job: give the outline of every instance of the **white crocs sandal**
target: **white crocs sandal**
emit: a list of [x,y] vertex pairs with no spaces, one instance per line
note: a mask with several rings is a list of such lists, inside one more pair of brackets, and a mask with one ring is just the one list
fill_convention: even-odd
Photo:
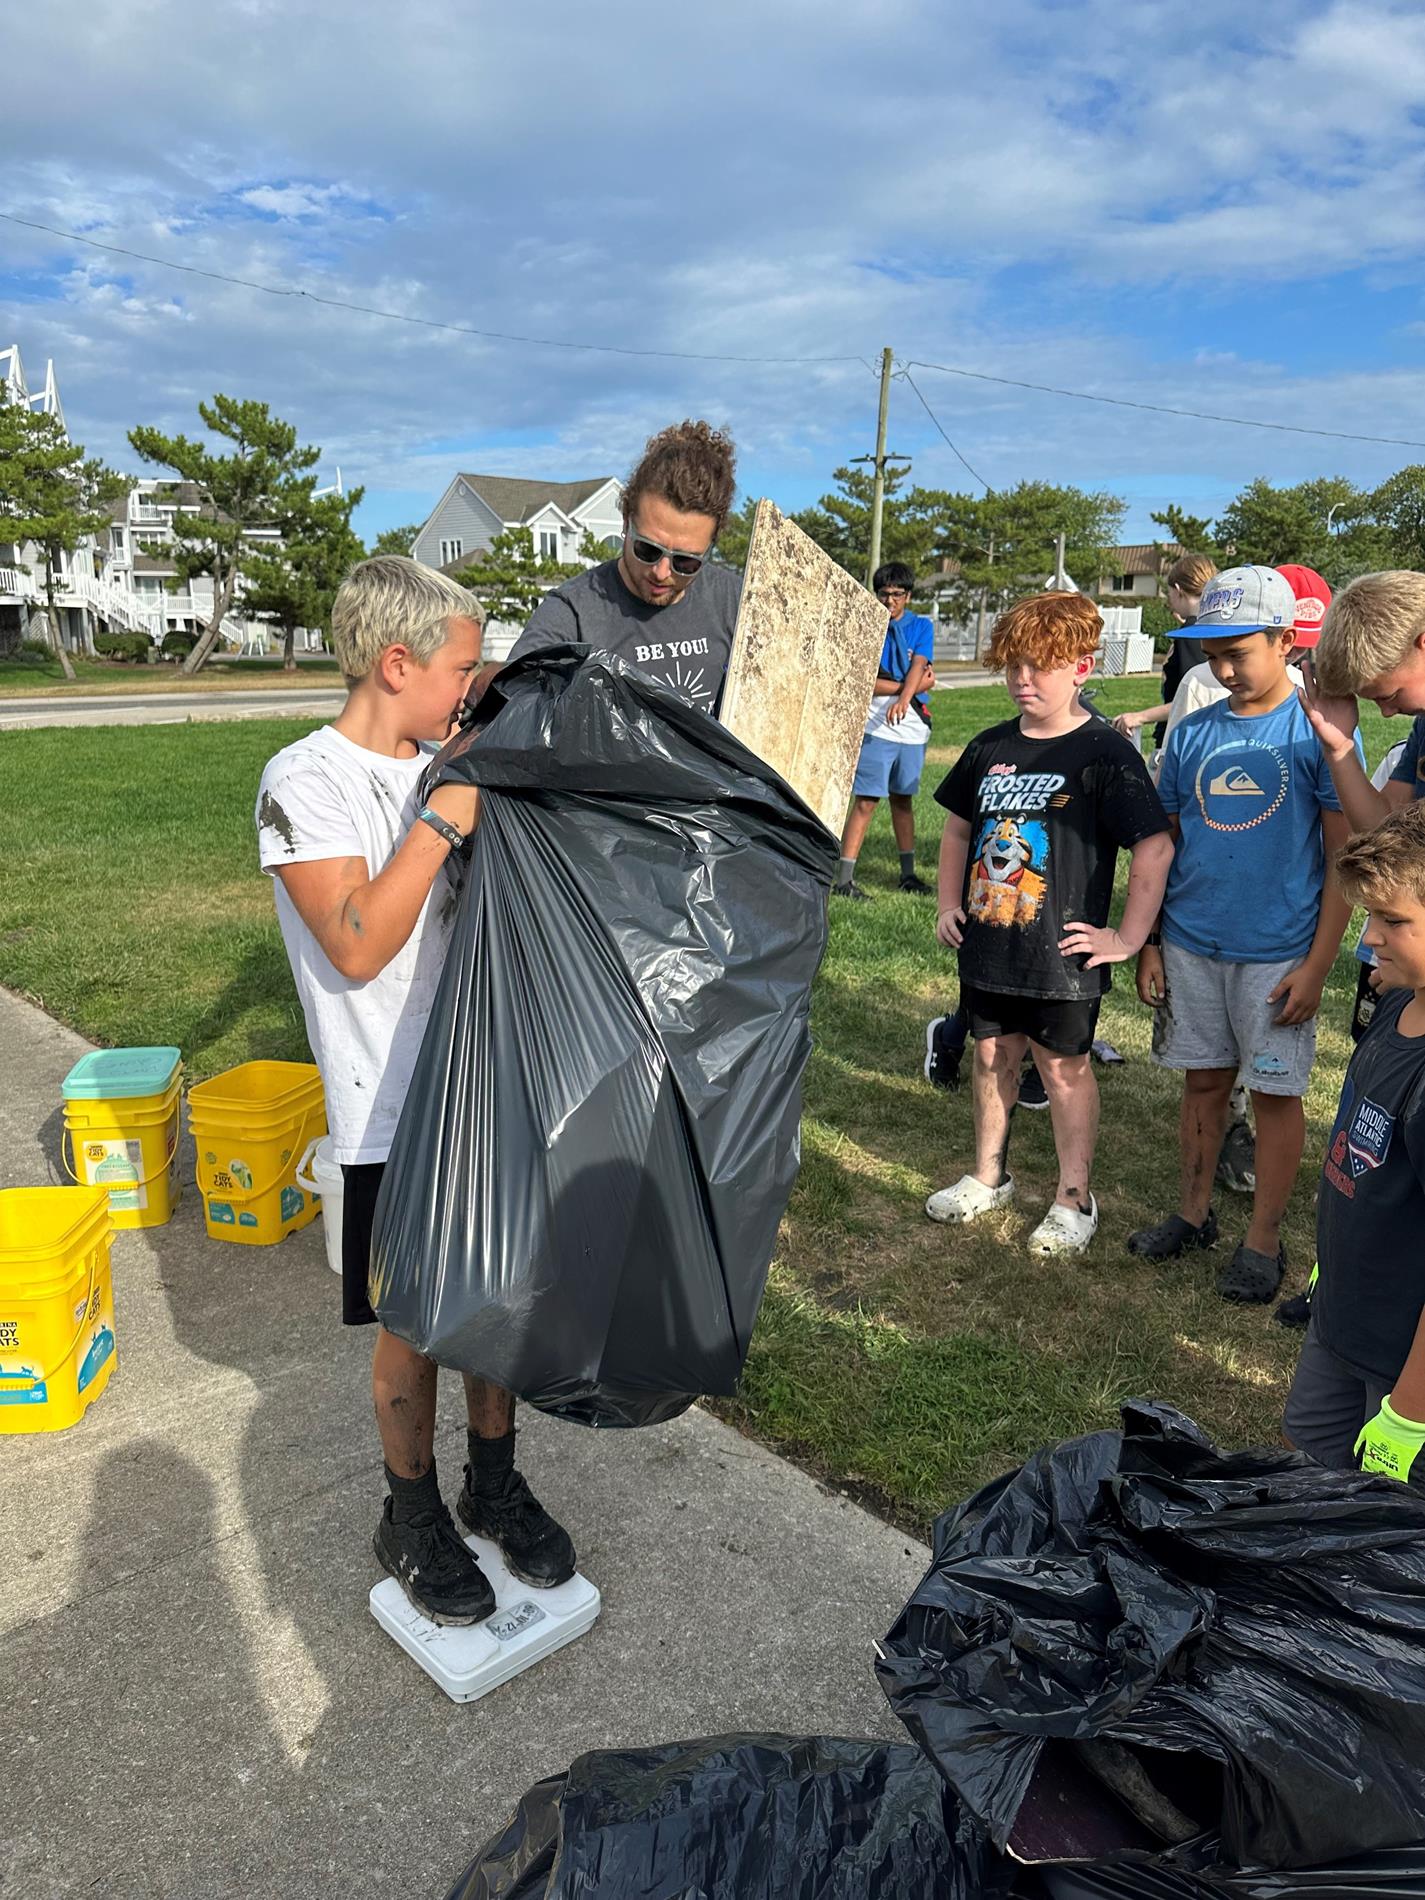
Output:
[[971,1221],[1010,1202],[1015,1194],[1013,1178],[1008,1175],[998,1188],[988,1187],[969,1173],[956,1183],[931,1195],[926,1204],[926,1212],[931,1220],[946,1224],[959,1224]]
[[1091,1195],[1089,1213],[1055,1202],[1030,1236],[1027,1243],[1029,1253],[1045,1256],[1080,1254],[1086,1250],[1096,1234],[1099,1216],[1096,1200]]

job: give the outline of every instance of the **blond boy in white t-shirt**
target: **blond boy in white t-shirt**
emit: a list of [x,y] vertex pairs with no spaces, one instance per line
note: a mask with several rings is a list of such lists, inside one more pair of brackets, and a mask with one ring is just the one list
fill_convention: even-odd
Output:
[[[334,1157],[343,1167],[343,1323],[378,1324],[367,1297],[367,1273],[377,1193],[436,991],[455,905],[441,868],[479,822],[479,793],[474,787],[441,786],[423,807],[417,789],[428,761],[453,726],[479,662],[483,615],[473,596],[437,572],[400,556],[359,562],[336,593],[330,630],[350,695],[336,721],[277,753],[263,773],[256,813],[261,864],[273,876],[278,918],[324,1088]],[[372,1389],[389,1491],[374,1539],[376,1555],[421,1612],[439,1624],[477,1624],[495,1609],[494,1593],[456,1528],[439,1490],[435,1468],[436,1364],[377,1324]],[[574,1574],[575,1554],[568,1535],[539,1505],[514,1465],[514,1396],[466,1374],[469,1461],[457,1511],[468,1528],[496,1540],[510,1569],[531,1585],[550,1588]]]

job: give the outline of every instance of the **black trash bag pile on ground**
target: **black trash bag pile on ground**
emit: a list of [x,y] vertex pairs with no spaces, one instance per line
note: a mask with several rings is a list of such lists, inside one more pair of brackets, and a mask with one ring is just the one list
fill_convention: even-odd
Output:
[[939,1520],[930,1569],[879,1649],[879,1679],[920,1747],[743,1737],[580,1759],[566,1776],[535,1789],[449,1900],[734,1900],[901,1900],[1330,1900],[1425,1900],[1425,1495],[1386,1479],[1324,1470],[1293,1451],[1223,1454],[1171,1406],[1140,1402],[1124,1409],[1123,1426],[1046,1449]]
[[987,1487],[937,1523],[932,1566],[883,1644],[877,1671],[892,1706],[996,1845],[1035,1860],[1074,1856],[1040,1851],[1058,1837],[1060,1809],[1084,1806],[1084,1781],[1115,1785],[1149,1825],[1145,1846],[1210,1830],[1231,1862],[1286,1870],[1425,1839],[1425,1496],[1388,1480],[1325,1470],[1293,1451],[1218,1452],[1195,1425],[1165,1405],[1126,1407],[1123,1432],[1100,1432],[1039,1453],[1017,1472]]
[[737,1735],[634,1751],[593,1753],[577,1759],[566,1774],[539,1784],[524,1797],[512,1819],[449,1893],[448,1900],[735,1900],[972,1900],[997,1891],[992,1855],[979,1837],[960,1828],[945,1782],[917,1749],[907,1744]]
[[449,954],[385,1177],[372,1244],[371,1297],[383,1324],[438,1361],[492,1379],[539,1408],[588,1425],[644,1425],[675,1415],[700,1394],[733,1392],[743,1364],[783,1212],[796,1176],[811,983],[824,949],[837,843],[782,779],[712,718],[609,656],[557,648],[511,667],[481,705],[482,722],[445,749],[436,780],[478,784],[485,797]]

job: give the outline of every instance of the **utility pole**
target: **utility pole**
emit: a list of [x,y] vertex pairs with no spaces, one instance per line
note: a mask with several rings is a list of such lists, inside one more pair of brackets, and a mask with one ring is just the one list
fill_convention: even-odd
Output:
[[851,458],[856,463],[872,462],[874,471],[869,550],[866,583],[868,587],[880,562],[886,466],[891,462],[909,462],[910,458],[886,453],[886,441],[890,384],[894,352],[888,347],[883,349],[875,455]]
[[1053,587],[1055,591],[1068,591],[1064,565],[1066,535],[1061,532],[1055,537],[1055,546],[1056,554]]
[[[976,659],[983,657],[985,645],[985,628],[988,584],[980,586],[976,634]],[[995,548],[995,534],[992,527],[988,533],[987,554],[987,568],[993,568]]]

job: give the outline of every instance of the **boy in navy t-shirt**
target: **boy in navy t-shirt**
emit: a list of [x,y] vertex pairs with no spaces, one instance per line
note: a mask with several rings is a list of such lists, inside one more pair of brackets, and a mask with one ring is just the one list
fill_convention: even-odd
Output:
[[1350,841],[1335,863],[1344,896],[1370,911],[1363,942],[1375,953],[1388,987],[1351,1060],[1325,1159],[1316,1212],[1319,1272],[1306,1339],[1287,1405],[1285,1428],[1291,1442],[1327,1466],[1353,1466],[1425,1485],[1425,1255],[1419,1242],[1425,1229],[1425,802],[1414,802]]
[[1306,1131],[1302,1103],[1315,1054],[1314,1016],[1349,917],[1349,906],[1325,883],[1326,860],[1344,843],[1347,829],[1322,747],[1297,699],[1285,665],[1294,641],[1295,600],[1290,584],[1274,569],[1258,566],[1226,570],[1203,593],[1196,631],[1228,699],[1187,716],[1169,735],[1157,787],[1178,839],[1160,926],[1139,957],[1138,994],[1155,1009],[1154,1058],[1185,1075],[1181,1128],[1180,1211],[1129,1238],[1130,1252],[1158,1260],[1214,1244],[1218,1226],[1209,1201],[1235,1077],[1242,1069],[1251,1092],[1258,1135],[1253,1214],[1246,1236],[1218,1277],[1218,1292],[1230,1301],[1267,1302],[1275,1296],[1285,1267],[1279,1231],[1301,1159]]

